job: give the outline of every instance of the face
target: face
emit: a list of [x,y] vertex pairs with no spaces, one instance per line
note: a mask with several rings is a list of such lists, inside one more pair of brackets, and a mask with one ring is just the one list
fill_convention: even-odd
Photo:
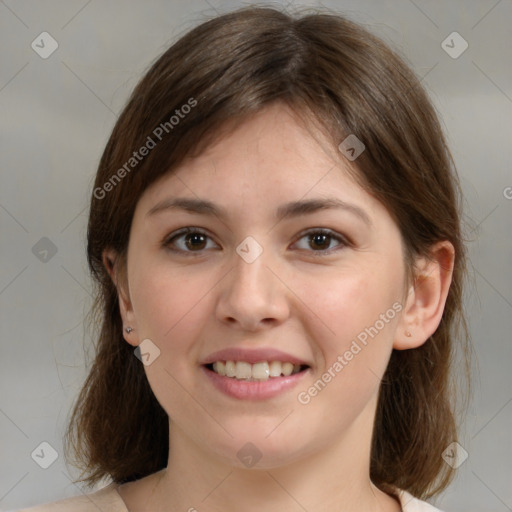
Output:
[[[242,467],[244,453],[260,456],[259,467],[275,467],[350,442],[355,446],[368,442],[380,381],[390,357],[404,299],[405,271],[400,231],[385,207],[354,182],[345,167],[350,164],[341,154],[335,161],[284,106],[274,106],[257,114],[196,159],[189,160],[146,190],[136,206],[128,249],[128,289],[122,309],[126,324],[137,328],[126,340],[135,345],[143,340],[153,362],[144,367],[154,393],[170,418],[171,434],[217,460]],[[184,199],[191,202],[172,206],[172,201]],[[207,201],[213,204],[201,206],[190,201]]]

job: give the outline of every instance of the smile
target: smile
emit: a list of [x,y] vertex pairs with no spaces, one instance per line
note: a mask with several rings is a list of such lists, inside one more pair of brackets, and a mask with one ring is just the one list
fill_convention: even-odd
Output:
[[221,376],[244,381],[266,381],[272,378],[285,377],[296,374],[306,369],[307,365],[293,364],[292,362],[270,361],[263,361],[252,364],[245,361],[236,361],[228,360],[226,361],[217,361],[205,366],[210,370]]
[[291,362],[271,361],[263,361],[252,364],[244,361],[238,361],[228,360],[200,365],[201,370],[213,387],[224,395],[234,399],[255,401],[270,399],[281,395],[297,386],[300,381],[311,372],[311,367],[304,365],[292,364]]

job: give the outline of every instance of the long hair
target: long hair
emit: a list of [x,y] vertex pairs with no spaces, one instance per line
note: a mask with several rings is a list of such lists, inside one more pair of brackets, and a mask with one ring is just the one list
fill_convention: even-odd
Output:
[[[416,76],[400,56],[362,26],[334,13],[309,14],[295,17],[272,8],[242,8],[203,23],[183,36],[155,61],[134,90],[113,129],[101,159],[91,197],[87,239],[88,264],[96,286],[96,301],[90,318],[99,327],[95,341],[95,359],[72,412],[66,437],[67,459],[83,469],[80,481],[93,485],[105,476],[120,484],[141,478],[167,466],[169,419],[152,392],[141,364],[133,355],[133,348],[124,340],[116,288],[102,261],[103,250],[113,247],[119,255],[117,263],[121,279],[126,278],[126,253],[134,209],[145,188],[174,169],[186,158],[196,156],[218,138],[266,106],[281,101],[322,130],[341,159],[338,144],[353,133],[365,144],[365,150],[354,162],[356,180],[388,209],[400,229],[406,252],[405,259],[411,273],[413,256],[428,256],[433,243],[449,239],[456,251],[453,278],[439,328],[420,348],[393,352],[380,387],[371,448],[370,476],[375,485],[389,494],[399,487],[422,499],[444,490],[454,473],[442,457],[443,450],[458,437],[451,373],[454,349],[467,343],[467,331],[462,308],[462,290],[465,271],[465,252],[460,223],[460,189],[455,168],[435,110]],[[151,146],[144,157],[134,161],[133,152]]]

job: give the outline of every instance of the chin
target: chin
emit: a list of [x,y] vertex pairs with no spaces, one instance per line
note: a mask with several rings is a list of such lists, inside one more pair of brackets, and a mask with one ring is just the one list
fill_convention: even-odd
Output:
[[235,431],[233,423],[227,430],[232,434],[234,438],[224,438],[222,442],[211,440],[212,445],[215,446],[215,455],[223,459],[230,465],[242,469],[273,469],[293,463],[314,450],[314,446],[307,447],[307,441],[297,438],[297,433],[302,431],[298,426],[290,431],[277,431],[282,426],[276,427],[282,419],[273,423],[273,427],[264,429],[255,428],[254,421],[251,426],[245,422]]

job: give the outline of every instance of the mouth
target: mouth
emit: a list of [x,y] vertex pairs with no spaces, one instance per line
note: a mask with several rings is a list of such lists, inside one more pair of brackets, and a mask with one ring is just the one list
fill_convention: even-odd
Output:
[[246,361],[221,360],[202,365],[208,370],[222,377],[226,377],[237,381],[254,382],[263,382],[284,377],[288,377],[294,375],[304,372],[309,369],[309,366],[304,364],[298,364],[288,361],[282,361],[276,360],[251,363]]
[[311,373],[313,369],[307,360],[302,359],[292,354],[270,347],[250,348],[230,347],[211,354],[200,362],[200,367],[209,384],[226,396],[240,400],[265,400],[285,396]]

